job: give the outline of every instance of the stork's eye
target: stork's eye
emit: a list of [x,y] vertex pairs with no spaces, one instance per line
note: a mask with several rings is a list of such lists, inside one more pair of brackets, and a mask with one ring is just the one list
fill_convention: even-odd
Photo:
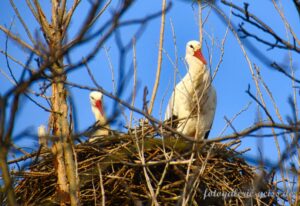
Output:
[[190,48],[194,49],[193,45],[190,45],[189,44]]

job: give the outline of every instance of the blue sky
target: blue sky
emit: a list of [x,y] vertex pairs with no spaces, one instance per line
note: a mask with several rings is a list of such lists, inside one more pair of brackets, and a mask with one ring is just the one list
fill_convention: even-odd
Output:
[[[241,114],[233,123],[234,127],[239,131],[252,125],[257,117],[257,105],[245,92],[250,84],[252,93],[256,94],[255,86],[246,60],[236,39],[229,30],[225,44],[223,61],[213,83],[216,89],[218,102],[215,118],[210,138],[218,136],[226,124],[224,116],[230,119],[251,102],[249,109]],[[178,57],[178,73],[176,82],[185,75],[186,69],[183,62],[185,54],[185,44],[190,40],[199,39],[199,33],[196,19],[197,11],[197,4],[193,5],[188,1],[179,1],[173,1],[173,6],[166,16],[164,49],[161,79],[153,112],[153,116],[159,119],[164,112],[168,99],[171,94],[174,83],[174,68],[167,57],[166,52],[174,62],[175,56],[171,22],[174,27]],[[149,90],[148,101],[150,99],[156,73],[160,23],[160,18],[156,18],[147,24],[143,33],[136,43],[137,59],[137,70],[138,90],[135,106],[141,110],[144,86]],[[292,94],[291,81],[282,75],[263,64],[248,48],[245,49],[252,63],[260,67],[262,76],[270,89],[284,119],[290,114],[291,110],[287,101],[288,96]],[[214,12],[206,8],[204,14],[210,13],[204,28],[204,40],[208,46],[203,48],[203,53],[206,58],[211,54],[212,58],[211,70],[214,71],[221,55],[219,46],[225,34],[227,27]],[[15,135],[26,129],[35,134],[39,125],[47,123],[49,114],[39,108],[23,96],[16,127],[14,131]],[[90,104],[87,91],[74,88],[69,88],[75,103],[78,119],[77,126],[81,131],[94,123],[94,118],[90,108]],[[285,37],[284,25],[270,1],[252,1],[249,10],[253,12]],[[89,65],[96,79],[101,86],[108,91],[113,92],[109,62],[105,50],[101,49]],[[252,157],[257,155],[257,146],[263,147],[265,158],[274,161],[278,158],[273,138],[267,138],[260,141],[252,137],[243,139],[240,149],[252,148],[247,154]],[[144,17],[160,10],[162,5],[160,0],[138,1],[127,13],[122,20],[133,19]],[[14,18],[12,31],[27,41],[28,40],[8,1],[0,1],[0,7],[5,8],[0,15],[0,24],[8,27]],[[70,40],[76,34],[83,22],[89,8],[86,0],[78,9],[71,23],[71,28],[68,35]],[[118,79],[119,52],[115,42],[114,34],[105,44],[108,53],[114,70],[116,83]],[[283,62],[287,61],[288,52],[283,50],[270,50],[265,46],[251,40],[250,42],[259,50],[270,58]],[[69,81],[88,86],[93,86],[85,68],[81,68],[69,74],[68,79]],[[39,33],[39,29],[24,2],[18,2],[17,6],[23,14],[33,34]],[[21,47],[17,46],[13,41],[8,42],[8,52],[20,61],[25,62],[28,56]],[[77,48],[71,54],[71,59],[76,62],[84,57],[93,48],[95,41]],[[287,17],[296,32],[299,27],[294,19],[298,18],[292,7],[292,2],[282,1],[286,12]],[[126,44],[130,41],[138,27],[131,26],[120,30],[122,40]],[[126,89],[120,97],[125,101],[131,96],[133,85],[133,77],[126,79]],[[0,94],[4,94],[12,85],[4,75],[0,74]],[[19,145],[29,147],[38,143],[36,138],[24,136],[18,141]],[[132,74],[132,64],[133,54],[130,50],[126,56],[126,64],[121,67],[127,73]],[[107,11],[100,19],[98,26],[110,17],[112,9],[118,4],[114,1]],[[125,124],[124,117],[121,114],[112,128],[119,129]],[[9,74],[4,55],[0,55],[0,69]],[[108,115],[112,113],[112,100],[105,98],[106,111]],[[13,72],[18,77],[21,71],[21,67],[10,61]],[[276,114],[266,92],[262,92],[270,109],[271,114]],[[0,32],[0,47],[3,51],[5,47],[5,35]],[[230,15],[230,9],[217,3],[227,15]],[[236,25],[241,21],[233,16],[231,21]],[[230,134],[234,132],[229,127],[224,134]],[[49,14],[51,10],[48,5],[43,5]],[[38,101],[47,106],[44,100],[34,97]],[[129,110],[125,108],[125,113],[129,118]],[[165,92],[167,97],[161,105]],[[133,114],[137,120],[141,115]],[[38,86],[34,85],[32,89],[38,90]],[[253,31],[258,31],[250,27],[246,27]],[[292,53],[292,57],[296,58],[296,54]],[[212,46],[212,37],[215,43]],[[295,67],[298,63],[295,58]],[[266,119],[264,113],[262,119]],[[283,145],[280,137],[281,147]],[[244,5],[239,1],[240,6]],[[32,66],[36,66],[33,61]]]

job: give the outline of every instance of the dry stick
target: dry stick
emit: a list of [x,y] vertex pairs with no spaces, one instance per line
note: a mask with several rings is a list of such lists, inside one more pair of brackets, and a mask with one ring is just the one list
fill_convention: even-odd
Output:
[[112,85],[114,93],[115,95],[116,91],[115,78],[114,70],[114,67],[111,60],[111,57],[110,57],[108,49],[104,46],[103,47],[105,53],[106,59],[107,57],[108,64],[111,74]]
[[[176,74],[179,73],[178,70],[178,55],[176,39],[175,31],[174,26],[171,20],[170,22],[172,33],[173,41],[174,45],[175,63],[172,63],[174,62],[170,60],[170,61],[172,64],[174,69],[173,76],[173,87],[172,91],[173,91],[171,95],[171,99],[172,103],[170,101],[170,105],[172,105],[172,108],[169,108],[169,102],[167,108],[167,112],[171,112],[169,111],[170,109],[172,114],[173,113],[175,102],[175,95],[173,97],[173,94],[175,94],[176,83]],[[167,53],[167,57],[170,59],[171,59],[169,55]],[[173,115],[171,115],[171,119],[173,122]],[[181,78],[182,80],[182,77]]]
[[0,25],[0,30],[10,37],[13,40],[25,48],[36,54],[38,56],[42,55],[40,53],[40,52],[28,44],[26,43],[18,37],[10,32],[9,30]]
[[226,40],[228,35],[229,27],[230,26],[227,26],[224,36],[221,43],[221,49],[220,47],[221,53],[221,54],[217,65],[212,76],[212,82],[216,76],[218,72],[222,62],[223,62],[223,58],[225,53],[224,50]]
[[[19,162],[24,161],[28,159],[30,159],[39,155],[40,156],[43,154],[47,154],[47,152],[40,153],[39,151],[35,152],[34,152],[20,157],[12,160],[7,161],[8,164],[18,163]],[[50,152],[49,150],[46,151]]]
[[[70,169],[76,170],[71,172],[74,172],[70,175],[72,175],[72,180],[71,178],[67,178],[69,179],[69,182],[74,181],[72,184],[73,184],[74,189],[73,189],[76,193],[74,198],[75,198],[77,202],[74,203],[79,206],[80,204],[80,183],[78,167],[77,154],[75,148],[75,146],[73,142],[72,136],[70,136],[69,139],[70,142],[69,143],[71,146],[71,155],[74,155],[70,157],[71,160],[73,165],[70,165]],[[73,131],[74,128],[71,130],[72,123],[71,121],[69,130],[71,131]],[[73,186],[70,183],[70,187],[71,187]],[[69,119],[71,119],[72,117]],[[72,192],[72,188],[71,189]]]
[[15,86],[17,85],[13,79],[12,80],[12,76],[11,78],[7,73],[6,74],[4,70],[0,68],[0,72],[9,82]]
[[[169,166],[171,162],[170,160],[171,160],[173,156],[174,150],[171,151],[171,156],[170,154],[169,158],[165,150],[165,146],[164,143],[165,143],[163,140],[163,145],[164,155],[166,158],[167,163],[166,164],[164,168],[164,170],[158,183],[157,186],[155,195],[156,195],[157,198],[160,192],[160,190],[166,175],[169,168]],[[149,163],[148,161],[147,163]]]
[[27,25],[22,17],[19,12],[14,2],[14,0],[10,0],[10,3],[14,10],[14,11],[16,14],[23,27],[24,28],[26,33],[28,37],[34,45],[35,43],[35,42],[27,26]]
[[[174,46],[175,62],[175,64],[173,64],[175,72],[176,71],[178,71],[178,54],[177,43],[175,29],[171,18],[170,20],[170,24],[172,33],[172,37]],[[175,82],[175,78],[174,76],[174,80]],[[175,85],[174,86],[175,88]]]
[[107,1],[103,7],[98,13],[92,20],[89,24],[88,27],[89,29],[92,25],[93,26],[94,23],[98,20],[101,15],[105,12],[112,1],[113,0],[107,0]]
[[[9,56],[5,55],[6,63],[8,69],[11,76],[15,83],[16,85],[18,82],[13,73],[9,63],[8,57]],[[7,54],[8,50],[8,43],[9,37],[10,36],[6,35],[5,46],[5,51]],[[12,21],[9,28],[9,32],[11,32],[11,28],[13,24],[14,20],[12,20]]]
[[231,124],[232,124],[234,120],[244,112],[247,111],[250,106],[252,102],[248,102],[248,104],[237,113],[229,120],[218,136],[222,136],[228,127],[230,123]]
[[15,58],[6,51],[4,51],[0,49],[0,53],[4,54],[3,55],[7,57],[14,62],[19,65],[23,68],[27,70],[32,73],[35,71],[31,68],[29,68],[29,66],[24,64],[20,61]]
[[64,30],[63,31],[63,37],[64,37],[66,32],[67,32],[70,22],[75,10],[81,1],[82,0],[75,0],[71,8],[68,12],[64,17],[63,22],[65,26]]
[[237,133],[237,131],[230,121],[225,115],[224,118],[226,122],[234,132],[235,133]]
[[187,190],[190,183],[189,180],[191,167],[193,162],[194,162],[195,150],[195,148],[196,144],[193,144],[192,151],[194,152],[192,152],[190,157],[188,166],[185,178],[185,183],[182,195],[182,206],[188,205],[188,203],[189,197],[185,197],[187,196]]
[[[248,90],[247,88],[246,93],[256,102],[257,102],[258,105],[263,109],[265,113],[268,117],[273,124],[275,122],[272,117],[270,113],[269,113],[267,108],[264,102],[262,104],[250,91],[250,83],[248,86]],[[261,93],[260,89],[258,92]]]
[[[182,77],[178,71],[178,56],[177,51],[175,53],[175,64],[172,59],[166,50],[163,49],[164,54],[165,54],[172,65],[174,69],[173,74],[174,72],[173,79],[173,87],[172,91],[174,92],[175,91],[176,83],[176,76],[178,75],[181,81],[183,79],[183,75]],[[168,84],[168,88],[166,90],[164,96],[163,94],[163,98],[164,100],[166,96],[168,91],[169,86]],[[171,105],[175,106],[174,105],[175,98],[171,98],[172,102],[170,105]],[[167,109],[167,110],[174,109],[173,107],[171,108],[170,109],[168,104]],[[175,39],[175,36],[173,37],[174,45],[176,41]],[[175,50],[177,50],[177,47],[176,48]],[[175,34],[175,33],[173,34],[174,36]]]
[[101,198],[102,200],[102,206],[105,206],[105,192],[103,182],[103,177],[100,165],[98,162],[97,167],[99,175],[100,179],[99,177],[100,181],[101,196],[103,198]]
[[39,21],[38,18],[39,20],[38,15],[33,7],[32,2],[31,4],[31,0],[26,0],[27,5],[30,10],[32,14],[35,18],[38,23],[39,23]]
[[47,43],[49,43],[48,40],[52,37],[49,35],[53,34],[49,31],[51,31],[50,25],[48,24],[48,20],[46,18],[46,16],[45,16],[43,11],[39,4],[40,3],[36,0],[34,0],[34,5],[36,8],[37,12],[38,22],[41,27],[42,31],[45,36],[45,41],[46,39]]
[[[154,192],[154,189],[151,183],[147,170],[147,166],[143,166],[143,170],[146,181],[147,186],[149,190],[151,197],[152,203],[151,205],[159,206],[158,201],[157,203],[157,198]],[[142,148],[140,147],[139,142],[139,137],[137,137],[137,133],[135,130],[135,141],[137,149],[139,156],[140,159],[143,165],[145,165],[144,149],[144,135],[142,134],[143,135],[141,143]],[[143,127],[142,128],[143,130]],[[136,128],[135,129],[136,131]]]
[[60,2],[61,6],[59,13],[60,11],[60,17],[59,22],[64,22],[64,19],[66,15],[66,8],[67,0],[62,0],[62,2]]
[[[287,34],[288,32],[289,31],[293,38],[293,40],[295,40],[299,46],[300,44],[300,42],[298,38],[297,37],[297,36],[293,30],[293,29],[289,23],[283,12],[283,8],[281,5],[281,11],[277,4],[275,0],[272,0],[272,2],[276,10],[280,16],[282,20],[282,23],[283,21],[285,26],[286,32]],[[287,42],[291,42],[289,40],[289,36],[288,34],[286,35],[288,40]]]
[[[116,94],[117,91],[115,82],[115,78],[114,67],[112,63],[110,55],[108,50],[104,45],[103,49],[104,48],[105,53],[108,63],[108,64],[111,74],[112,85],[114,94]],[[121,111],[121,113],[123,116],[127,124],[128,125],[129,125],[128,123],[128,119],[124,111],[124,107],[123,109],[121,105],[118,105]]]
[[51,18],[53,26],[57,28],[59,24],[58,19],[59,18],[58,15],[59,15],[58,12],[59,8],[58,8],[60,3],[59,2],[55,0],[51,0],[51,7],[52,9],[51,14]]
[[[8,69],[11,77],[13,81],[13,85],[17,85],[18,82],[13,73],[9,63],[8,57],[9,56],[5,55],[6,63]],[[9,37],[10,36],[6,35],[5,48],[5,53],[9,52],[8,51],[8,41]],[[10,32],[11,30],[11,28],[13,24],[14,20],[13,19],[10,25],[9,30]]]
[[95,185],[94,180],[94,176],[90,177],[93,179],[91,179],[92,183],[90,184],[92,184],[93,192],[94,201],[94,205],[97,205],[97,197]]
[[283,74],[287,77],[294,81],[298,83],[300,83],[300,79],[294,77],[290,74],[282,67],[275,62],[273,62],[270,66],[272,67]]
[[[132,99],[131,106],[134,107],[136,95],[136,91],[137,77],[137,69],[136,52],[136,39],[134,38],[132,39],[133,55],[133,67],[134,71],[133,78],[133,88]],[[130,113],[129,128],[131,128],[132,124],[133,112],[132,109]]]
[[279,110],[279,109],[273,96],[271,91],[262,77],[260,71],[259,67],[256,65],[254,65],[255,71],[256,69],[257,76],[259,80],[262,84],[265,90],[269,96],[270,99],[272,103],[276,114],[281,123],[283,124],[284,122]]
[[198,173],[198,175],[195,171],[194,173],[195,177],[197,174],[197,178],[193,180],[192,186],[188,195],[188,198],[186,199],[190,199],[189,196],[191,196],[191,200],[193,200],[195,195],[196,195],[197,189],[199,188],[200,180],[201,182],[201,177],[205,170],[209,159],[211,157],[211,153],[215,145],[215,143],[213,143],[210,148],[204,160],[205,161],[201,163],[201,167],[198,172],[198,170],[196,170]]
[[86,59],[83,59],[82,61],[84,64],[86,69],[87,69],[89,77],[90,77],[93,83],[97,88],[99,85],[94,77],[94,76],[91,71],[91,70],[88,65]]
[[[297,127],[289,125],[276,123],[268,122],[259,122],[252,126],[239,132],[221,137],[209,139],[204,141],[205,142],[211,143],[212,142],[220,142],[222,141],[235,139],[244,137],[263,128],[280,129],[286,130],[290,132],[299,132],[299,130]],[[261,137],[261,135],[257,136],[260,137]],[[273,132],[273,136],[274,138],[274,134]],[[267,134],[266,137],[268,137]]]
[[162,8],[161,19],[160,36],[159,48],[158,55],[158,62],[157,66],[156,77],[152,93],[152,96],[150,102],[148,113],[151,114],[153,109],[155,99],[160,80],[161,67],[162,63],[162,52],[164,37],[165,16],[166,10],[166,0],[162,0]]
[[199,35],[199,40],[201,48],[202,48],[203,38],[203,26],[202,22],[203,24],[202,15],[202,10],[201,1],[197,1],[198,5],[198,19]]

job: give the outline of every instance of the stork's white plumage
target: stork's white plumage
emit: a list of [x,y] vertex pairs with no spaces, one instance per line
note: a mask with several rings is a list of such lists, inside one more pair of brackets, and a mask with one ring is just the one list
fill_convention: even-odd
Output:
[[41,124],[43,125],[41,125],[38,127],[38,131],[39,145],[45,147],[49,146],[48,145],[48,141],[47,136],[48,136],[47,134],[45,125]]
[[197,138],[198,139],[205,139],[207,138],[213,122],[216,106],[216,93],[214,88],[211,83],[212,81],[209,70],[206,67],[206,61],[202,54],[200,43],[194,40],[188,42],[186,46],[186,54],[185,59],[189,67],[187,74],[184,77],[176,86],[170,99],[167,108],[165,116],[165,121],[175,116],[178,119],[177,130],[185,135]]
[[96,130],[93,134],[92,137],[95,137],[89,140],[90,141],[94,141],[95,139],[96,138],[100,136],[107,135],[109,134],[109,126],[104,112],[103,103],[103,95],[102,93],[97,91],[94,91],[90,93],[90,99],[92,112],[93,112],[98,125],[100,126],[100,129]]

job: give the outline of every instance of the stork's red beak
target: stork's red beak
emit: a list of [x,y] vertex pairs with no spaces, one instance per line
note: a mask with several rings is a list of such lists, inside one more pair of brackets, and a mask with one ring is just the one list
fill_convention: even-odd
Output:
[[104,115],[102,101],[101,100],[97,100],[95,103],[97,108],[102,116]]
[[202,54],[201,50],[199,50],[201,49],[197,50],[194,52],[194,56],[199,59],[202,63],[206,65],[207,63],[205,59]]

